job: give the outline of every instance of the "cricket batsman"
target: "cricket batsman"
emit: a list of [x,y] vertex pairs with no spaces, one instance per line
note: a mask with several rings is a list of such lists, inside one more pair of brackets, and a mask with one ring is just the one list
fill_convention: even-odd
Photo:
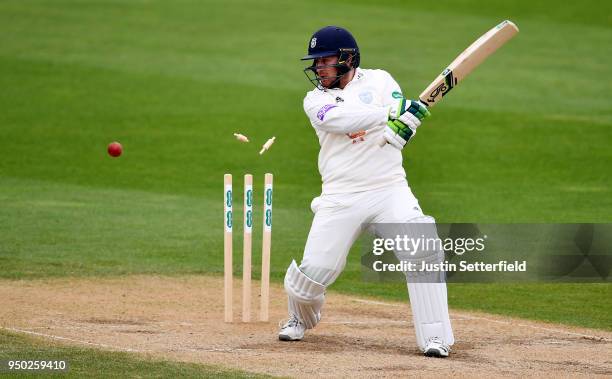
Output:
[[[292,262],[287,270],[284,283],[288,299],[289,320],[280,328],[279,339],[283,341],[301,340],[306,330],[316,327],[321,318],[321,310],[324,304],[326,288],[333,283],[344,269],[350,248],[363,231],[364,224],[397,223],[408,225],[429,224],[435,227],[435,219],[424,214],[408,184],[402,162],[402,150],[415,134],[423,119],[430,115],[428,110],[421,102],[405,99],[399,86],[389,73],[383,70],[360,68],[360,54],[358,46],[350,32],[340,27],[328,26],[316,31],[309,40],[308,53],[302,60],[311,60],[313,64],[303,70],[315,88],[305,95],[303,106],[321,146],[317,164],[322,178],[322,193],[312,201],[311,206],[314,216],[301,263]],[[426,356],[447,357],[454,339],[448,312],[446,282],[411,281],[410,276],[406,275],[417,343]],[[382,148],[380,142],[384,139],[387,143]]]

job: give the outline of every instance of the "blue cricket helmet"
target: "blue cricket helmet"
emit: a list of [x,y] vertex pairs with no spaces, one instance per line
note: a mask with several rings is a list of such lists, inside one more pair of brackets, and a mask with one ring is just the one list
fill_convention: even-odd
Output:
[[336,55],[341,59],[349,54],[353,56],[351,67],[355,68],[358,67],[360,62],[359,53],[359,48],[356,41],[350,32],[342,27],[334,26],[326,26],[313,34],[309,41],[308,51],[308,55],[304,56],[301,60],[307,60]]
[[337,67],[338,71],[338,75],[332,78],[335,80],[326,88],[337,88],[340,84],[341,78],[347,74],[350,70],[358,67],[360,62],[360,57],[359,48],[356,41],[349,31],[343,28],[335,26],[327,26],[315,32],[309,40],[308,55],[304,56],[301,60],[313,60],[312,64],[303,70],[308,80],[316,87],[323,90],[325,88],[322,83],[323,78],[320,77],[316,70],[322,66],[315,66],[315,59],[320,58],[334,56],[338,56],[338,63],[327,66]]

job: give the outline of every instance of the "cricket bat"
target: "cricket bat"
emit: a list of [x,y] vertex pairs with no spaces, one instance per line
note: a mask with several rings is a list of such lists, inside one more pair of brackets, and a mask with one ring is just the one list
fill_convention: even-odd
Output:
[[[480,37],[469,46],[451,62],[445,70],[431,83],[427,87],[419,96],[419,100],[425,105],[429,107],[433,107],[460,82],[464,80],[467,76],[489,56],[518,33],[518,28],[513,22],[506,20],[491,29]],[[383,140],[381,147],[387,142]]]

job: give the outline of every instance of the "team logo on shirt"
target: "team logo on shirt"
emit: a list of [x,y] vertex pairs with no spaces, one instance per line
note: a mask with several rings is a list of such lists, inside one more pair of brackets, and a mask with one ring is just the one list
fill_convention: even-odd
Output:
[[311,48],[315,48],[317,40],[317,38],[315,37],[311,39],[310,46]]
[[368,91],[369,92],[363,92],[359,94],[359,97],[362,102],[366,104],[370,104],[372,102],[373,98],[373,97],[372,93]]

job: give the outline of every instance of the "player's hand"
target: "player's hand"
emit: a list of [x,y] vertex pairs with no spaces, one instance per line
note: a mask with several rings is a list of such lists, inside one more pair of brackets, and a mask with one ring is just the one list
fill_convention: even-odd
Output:
[[397,148],[401,150],[405,145],[409,139],[413,137],[417,129],[421,124],[421,120],[431,115],[426,106],[419,102],[401,98],[397,107],[390,110],[389,119],[384,134],[384,140]]
[[402,150],[411,136],[412,132],[409,128],[397,120],[390,120],[387,122],[387,126],[384,131],[383,138],[385,142],[390,144],[399,150]]
[[401,119],[406,117],[415,116],[420,122],[425,118],[430,116],[430,113],[428,109],[424,104],[419,101],[410,100],[405,98],[403,98],[398,101],[397,107],[390,109],[389,119]]

